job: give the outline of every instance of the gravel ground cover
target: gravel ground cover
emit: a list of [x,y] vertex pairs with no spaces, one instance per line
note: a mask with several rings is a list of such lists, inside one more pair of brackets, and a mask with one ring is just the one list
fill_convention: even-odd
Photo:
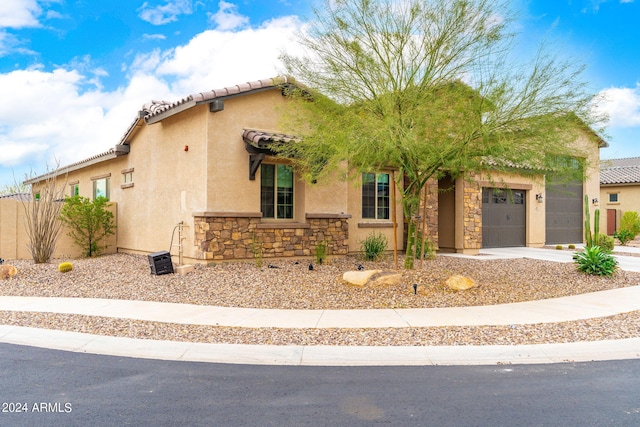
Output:
[[[622,287],[640,285],[640,273],[619,271],[611,278],[590,276],[577,272],[574,265],[527,259],[504,260],[439,256],[420,265],[414,270],[401,270],[403,277],[401,285],[362,288],[347,285],[340,280],[343,272],[356,269],[359,263],[366,269],[393,269],[392,260],[373,263],[350,257],[335,259],[309,270],[309,260],[293,260],[265,261],[261,268],[251,262],[196,265],[195,271],[186,275],[151,275],[146,255],[115,254],[92,259],[73,260],[74,270],[64,274],[57,271],[58,260],[38,265],[26,260],[7,261],[18,268],[19,274],[12,279],[0,281],[0,295],[128,299],[224,306],[291,309],[343,309],[416,308],[489,305],[559,297]],[[475,345],[562,342],[640,337],[640,313],[635,312],[599,319],[552,324],[482,327],[327,329],[232,328],[147,322],[74,315],[14,312],[0,312],[0,323],[150,339],[285,345]],[[454,273],[469,276],[479,284],[477,288],[461,292],[450,291],[443,282]],[[418,294],[414,296],[413,283],[418,283]]]

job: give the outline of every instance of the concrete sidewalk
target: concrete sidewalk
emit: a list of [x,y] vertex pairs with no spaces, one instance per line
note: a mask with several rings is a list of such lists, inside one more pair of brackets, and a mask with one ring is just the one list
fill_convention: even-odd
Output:
[[[181,304],[100,299],[15,297],[0,296],[0,310],[78,314],[184,324],[243,327],[304,328],[386,328],[495,325],[554,323],[615,315],[640,309],[640,285],[576,296],[537,301],[489,306],[421,309],[349,310],[277,310],[202,306]],[[0,342],[35,346],[70,351],[157,359],[233,363],[299,365],[419,365],[525,363],[545,363],[640,358],[640,338],[620,340],[558,344],[508,346],[359,347],[355,346],[268,346],[192,343],[122,338],[12,326],[0,326]],[[482,249],[481,256],[487,258],[532,258],[563,262],[571,262],[572,252],[530,248]],[[640,258],[616,256],[624,270],[640,264]]]

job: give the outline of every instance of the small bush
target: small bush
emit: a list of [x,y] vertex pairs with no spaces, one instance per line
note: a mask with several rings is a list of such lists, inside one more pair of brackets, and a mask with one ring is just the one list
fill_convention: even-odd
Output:
[[380,259],[387,247],[388,241],[385,235],[381,233],[376,234],[375,232],[371,232],[361,243],[361,249],[364,254],[365,260],[375,261]]
[[607,251],[603,250],[598,246],[593,246],[589,247],[586,247],[584,251],[574,254],[573,258],[577,265],[577,269],[582,272],[587,274],[610,277],[615,272],[617,265],[616,259]]
[[603,234],[599,234],[598,237],[598,244],[601,248],[601,249],[609,252],[613,251],[615,242],[613,237]]
[[630,230],[633,235],[632,239],[640,233],[640,217],[637,212],[633,211],[628,211],[623,214],[621,220],[620,229]]
[[577,249],[576,248],[575,244],[569,244],[568,247],[568,249],[573,250]]
[[556,245],[555,248],[557,250],[563,250],[563,246],[561,245]]
[[[425,240],[424,259],[431,259],[435,258],[436,254],[435,253],[434,246],[429,238],[426,238]],[[417,239],[415,243],[415,259],[419,259],[422,252],[422,238],[421,233],[417,233]]]
[[73,266],[72,265],[70,262],[61,262],[63,263],[59,264],[58,269],[60,272],[65,273],[73,270]]
[[325,241],[321,241],[316,243],[315,248],[315,255],[316,263],[320,264],[324,264],[323,263],[326,258],[327,252],[327,244]]
[[614,237],[618,239],[622,245],[626,245],[627,243],[635,238],[635,236],[631,230],[625,229],[620,229],[614,233]]
[[255,233],[252,232],[252,251],[256,267],[261,268],[263,264],[263,256],[262,245],[260,241],[256,238]]

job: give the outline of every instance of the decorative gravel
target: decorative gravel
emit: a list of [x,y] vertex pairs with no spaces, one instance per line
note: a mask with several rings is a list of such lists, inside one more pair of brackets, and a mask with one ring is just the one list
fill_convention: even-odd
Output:
[[[37,265],[25,260],[5,261],[18,267],[19,274],[12,279],[0,281],[0,295],[129,299],[223,306],[294,309],[354,309],[444,307],[500,304],[558,297],[622,287],[640,285],[640,273],[618,271],[611,279],[577,273],[574,264],[525,259],[503,260],[441,256],[417,265],[415,270],[401,270],[404,279],[400,285],[362,288],[344,284],[340,279],[343,272],[356,269],[359,263],[366,269],[394,269],[392,260],[373,263],[350,257],[335,259],[309,270],[310,260],[265,260],[261,269],[251,262],[195,265],[195,271],[186,275],[151,275],[146,255],[115,254],[92,259],[73,260],[74,270],[64,274],[57,271],[59,260]],[[14,312],[0,312],[0,323],[138,338],[187,341],[289,345],[481,345],[568,342],[636,337],[640,336],[640,313],[636,311],[606,318],[551,324],[478,327],[332,329],[237,328],[173,324],[104,318],[92,316]],[[450,291],[443,282],[454,273],[469,276],[479,284],[478,288],[460,292]],[[418,294],[414,296],[413,283],[418,283]]]

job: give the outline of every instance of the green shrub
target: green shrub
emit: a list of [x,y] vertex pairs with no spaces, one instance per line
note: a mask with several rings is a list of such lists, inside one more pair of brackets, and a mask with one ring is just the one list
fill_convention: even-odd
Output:
[[629,230],[633,235],[632,239],[640,233],[640,217],[637,212],[633,211],[628,211],[623,214],[621,220],[620,229]]
[[262,246],[261,242],[257,239],[256,238],[255,233],[252,232],[252,251],[256,267],[261,268],[263,264],[263,255]]
[[563,246],[561,245],[556,245],[555,248],[557,250],[563,250]]
[[74,243],[81,247],[87,257],[91,257],[99,254],[100,250],[99,242],[108,236],[115,234],[115,223],[114,214],[108,209],[109,205],[109,200],[104,197],[98,197],[93,200],[80,196],[74,196],[65,199],[65,203],[62,207],[60,215],[60,219],[68,228],[68,235],[73,239]]
[[614,233],[614,237],[618,239],[622,245],[626,245],[629,241],[633,240],[635,237],[631,230],[625,229],[620,229]]
[[576,248],[575,244],[569,244],[568,247],[568,249],[572,250],[576,249]]
[[65,273],[73,270],[73,266],[72,265],[70,262],[61,262],[63,263],[59,264],[58,269],[60,272]]
[[611,252],[613,251],[615,242],[613,237],[603,234],[599,234],[598,237],[598,243],[601,248],[606,251]]
[[327,251],[327,244],[325,241],[321,241],[316,243],[315,248],[315,258],[317,263],[319,264],[323,264],[324,260],[326,259]]
[[388,241],[385,235],[381,233],[376,234],[375,232],[371,232],[364,240],[360,242],[362,251],[366,260],[374,261],[379,260],[384,252],[387,248]]
[[[424,259],[433,259],[435,256],[435,251],[432,243],[430,239],[426,237],[425,242]],[[422,238],[421,233],[417,233],[417,239],[415,245],[415,259],[419,259],[422,252]]]
[[589,247],[585,247],[585,251],[574,254],[573,258],[575,261],[578,270],[587,274],[603,276],[611,276],[615,271],[617,266],[617,262],[610,252],[603,250],[598,246],[593,246]]

